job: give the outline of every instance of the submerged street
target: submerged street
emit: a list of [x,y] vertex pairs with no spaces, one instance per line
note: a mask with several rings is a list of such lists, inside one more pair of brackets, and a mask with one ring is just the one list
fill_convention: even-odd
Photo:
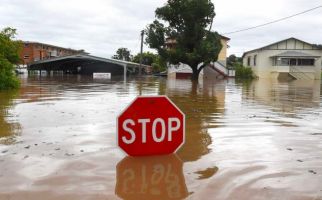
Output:
[[[68,199],[87,199],[91,200],[110,199],[261,199],[284,199],[313,200],[322,199],[322,97],[320,81],[303,81],[281,82],[262,79],[246,82],[238,82],[233,79],[212,81],[200,81],[199,85],[194,85],[190,80],[158,78],[151,77],[130,79],[125,82],[121,79],[103,80],[94,80],[88,76],[67,75],[63,76],[37,76],[21,77],[22,85],[20,90],[0,93],[0,199],[31,199],[35,200]],[[176,155],[157,157],[137,158],[127,157],[116,145],[116,118],[125,107],[138,95],[166,95],[186,114],[186,142]]]

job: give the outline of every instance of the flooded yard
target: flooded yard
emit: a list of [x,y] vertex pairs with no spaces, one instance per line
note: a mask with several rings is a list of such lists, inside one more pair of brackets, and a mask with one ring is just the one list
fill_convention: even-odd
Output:
[[[34,76],[22,79],[22,87],[18,92],[0,92],[0,199],[21,200],[59,200],[83,199],[89,200],[124,199],[253,199],[260,200],[264,199],[317,200],[322,199],[322,105],[321,82],[305,81],[281,82],[266,80],[258,80],[250,82],[237,82],[233,80],[201,81],[199,85],[192,84],[190,80],[169,80],[162,78],[129,79],[126,83],[121,80],[94,80],[90,77],[82,76],[55,76],[49,77]],[[137,95],[167,95],[186,115],[186,142],[176,155],[136,158],[128,157],[116,146],[116,117]]]

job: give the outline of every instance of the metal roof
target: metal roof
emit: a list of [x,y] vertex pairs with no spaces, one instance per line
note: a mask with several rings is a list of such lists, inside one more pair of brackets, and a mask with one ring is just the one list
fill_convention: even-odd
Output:
[[[127,65],[136,66],[140,66],[140,64],[126,61],[113,59],[107,58],[98,57],[90,55],[84,54],[78,54],[74,55],[71,55],[62,57],[58,57],[49,59],[36,61],[29,64],[29,66],[32,66],[41,64],[52,63],[67,60],[91,60],[103,62],[116,64],[122,66]],[[149,67],[151,66],[143,65],[141,66],[145,67]]]
[[315,56],[311,54],[301,52],[297,51],[288,51],[284,52],[270,57],[298,57],[313,58],[317,58],[322,56]]

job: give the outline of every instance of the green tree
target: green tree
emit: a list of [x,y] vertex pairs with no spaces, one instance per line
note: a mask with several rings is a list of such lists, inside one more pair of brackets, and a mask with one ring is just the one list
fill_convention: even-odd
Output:
[[152,63],[153,72],[157,73],[166,71],[167,65],[165,61],[164,61],[158,54],[154,63]]
[[[162,59],[171,64],[175,64],[184,63],[189,65],[192,69],[192,80],[198,80],[199,74],[202,69],[210,63],[217,61],[219,53],[222,47],[220,40],[220,35],[216,32],[211,31],[213,20],[215,16],[214,5],[210,0],[168,0],[166,5],[156,9],[156,19],[152,24],[148,25],[146,32],[146,42],[150,48],[157,50]],[[175,44],[170,47],[166,44],[166,39],[171,39],[175,40]]]
[[14,72],[14,64],[18,64],[20,60],[19,56],[19,52],[20,52],[22,47],[22,43],[19,41],[14,40],[15,38],[16,33],[16,29],[13,29],[8,27],[8,28],[3,29],[0,33],[0,90],[9,89],[14,89],[19,87],[19,81],[15,75]]
[[[142,55],[142,64],[146,65],[150,65],[150,66],[156,61],[157,55],[150,52],[143,52]],[[141,53],[138,53],[138,54],[134,56],[132,62],[139,63],[140,63]]]
[[[147,65],[152,66],[153,71],[154,73],[158,73],[166,70],[166,62],[164,62],[160,56],[156,54],[154,54],[150,52],[143,52],[142,55],[142,63],[143,65]],[[139,63],[140,63],[141,53],[138,53],[138,54],[134,56],[132,62]]]
[[127,61],[130,61],[132,56],[130,52],[127,48],[120,48],[116,51],[116,55],[112,56],[113,59],[123,60]]
[[236,55],[233,54],[231,55],[227,58],[227,65],[229,68],[233,68],[237,65],[242,65],[242,58],[236,56]]
[[313,44],[314,47],[320,50],[322,50],[322,44]]

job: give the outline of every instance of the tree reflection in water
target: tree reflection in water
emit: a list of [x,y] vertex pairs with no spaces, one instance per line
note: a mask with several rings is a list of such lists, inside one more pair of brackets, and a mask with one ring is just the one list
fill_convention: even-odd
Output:
[[16,97],[18,93],[17,91],[1,91],[0,94],[0,144],[4,144],[7,145],[15,143],[15,136],[20,134],[21,128],[19,123],[15,122],[15,116],[10,112],[13,106],[14,106],[14,102],[13,102]]
[[178,152],[178,154],[185,162],[198,160],[202,156],[208,154],[210,150],[209,145],[213,142],[208,132],[208,127],[212,125],[212,128],[219,126],[215,123],[214,116],[224,113],[225,85],[217,82],[205,81],[200,84],[194,83],[189,80],[168,80],[166,95],[186,114],[186,140],[184,145]]

